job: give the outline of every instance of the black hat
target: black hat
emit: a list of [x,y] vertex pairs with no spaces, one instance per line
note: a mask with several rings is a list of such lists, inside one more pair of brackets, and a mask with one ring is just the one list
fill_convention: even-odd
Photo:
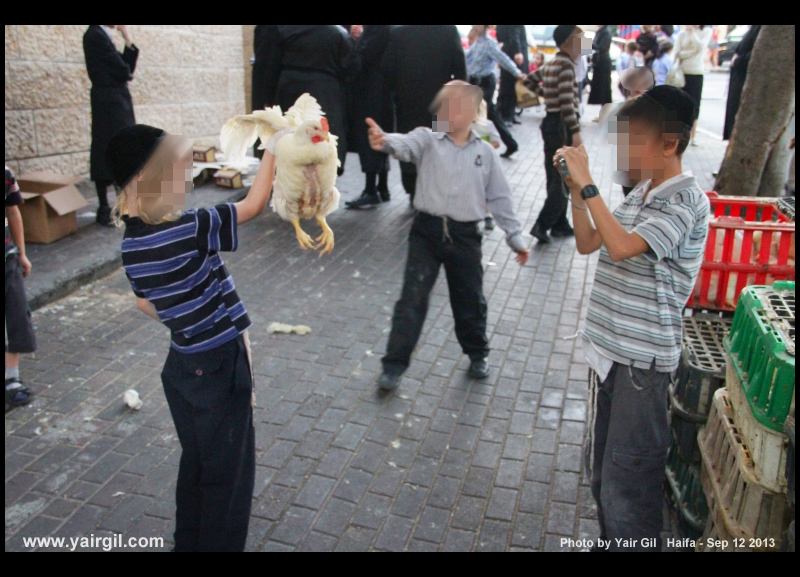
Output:
[[676,120],[681,122],[691,128],[694,122],[695,114],[695,106],[694,102],[686,92],[676,87],[668,85],[659,85],[643,93],[643,95],[660,105],[667,112],[668,116],[667,120]]
[[110,140],[106,149],[106,159],[115,183],[119,189],[123,188],[140,172],[151,157],[163,137],[167,134],[164,130],[147,125],[137,124],[118,131]]
[[557,46],[561,46],[565,42],[569,36],[578,25],[557,25],[553,33],[553,39]]

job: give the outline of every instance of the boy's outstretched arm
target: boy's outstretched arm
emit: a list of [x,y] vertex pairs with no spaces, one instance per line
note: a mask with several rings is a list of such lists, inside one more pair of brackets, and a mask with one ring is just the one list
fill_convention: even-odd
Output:
[[[601,243],[605,246],[611,259],[616,262],[647,252],[650,248],[646,241],[637,233],[626,231],[613,214],[599,195],[584,201],[579,192],[586,186],[594,183],[588,168],[588,158],[584,146],[578,148],[566,147],[559,150],[552,161],[557,162],[557,157],[563,157],[566,161],[570,175],[565,178],[569,188],[572,201],[576,207],[587,207],[596,228],[592,227],[587,214],[577,216],[575,231],[579,250],[584,255],[599,249]],[[588,212],[573,208],[573,214]]]
[[401,161],[418,164],[430,139],[430,131],[420,126],[407,134],[385,133],[379,125],[371,118],[365,118],[368,126],[368,136],[371,148],[377,151],[386,153]]
[[143,312],[158,322],[162,322],[161,321],[158,316],[154,305],[150,301],[146,299],[141,297],[137,297],[137,306],[139,310]]
[[246,197],[240,201],[234,203],[236,210],[237,220],[237,224],[241,224],[254,218],[262,213],[268,201],[272,188],[275,172],[275,156],[265,149],[264,154],[260,166],[253,183]]

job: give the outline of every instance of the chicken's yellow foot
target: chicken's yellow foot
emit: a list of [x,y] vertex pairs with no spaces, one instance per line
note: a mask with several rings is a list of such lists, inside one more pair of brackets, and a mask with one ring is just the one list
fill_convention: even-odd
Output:
[[303,231],[300,225],[299,220],[293,220],[292,223],[295,229],[298,242],[303,250],[307,250],[316,248],[310,235]]
[[321,235],[316,238],[317,244],[316,248],[324,247],[319,256],[329,253],[334,249],[334,233],[327,223],[324,217],[317,217],[316,219],[323,231]]

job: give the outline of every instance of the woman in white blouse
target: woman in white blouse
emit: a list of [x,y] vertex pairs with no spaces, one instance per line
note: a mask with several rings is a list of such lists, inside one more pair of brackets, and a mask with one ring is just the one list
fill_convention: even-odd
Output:
[[695,137],[703,86],[704,59],[713,31],[713,26],[699,25],[685,25],[677,36],[673,53],[675,58],[680,61],[686,82],[683,90],[691,97],[695,104],[695,116],[691,134],[691,145],[698,146]]

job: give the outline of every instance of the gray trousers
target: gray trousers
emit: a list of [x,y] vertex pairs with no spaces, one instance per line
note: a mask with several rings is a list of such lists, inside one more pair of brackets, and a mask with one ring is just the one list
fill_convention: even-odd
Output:
[[[591,472],[591,491],[597,503],[601,540],[610,541],[609,551],[660,551],[660,534],[663,524],[663,485],[669,437],[668,404],[668,388],[671,378],[671,374],[657,372],[654,363],[648,371],[615,363],[605,381],[599,384],[594,373],[590,370],[590,387],[596,383],[595,402],[593,437],[587,445],[586,458],[587,470]],[[617,539],[628,540],[621,544]]]

